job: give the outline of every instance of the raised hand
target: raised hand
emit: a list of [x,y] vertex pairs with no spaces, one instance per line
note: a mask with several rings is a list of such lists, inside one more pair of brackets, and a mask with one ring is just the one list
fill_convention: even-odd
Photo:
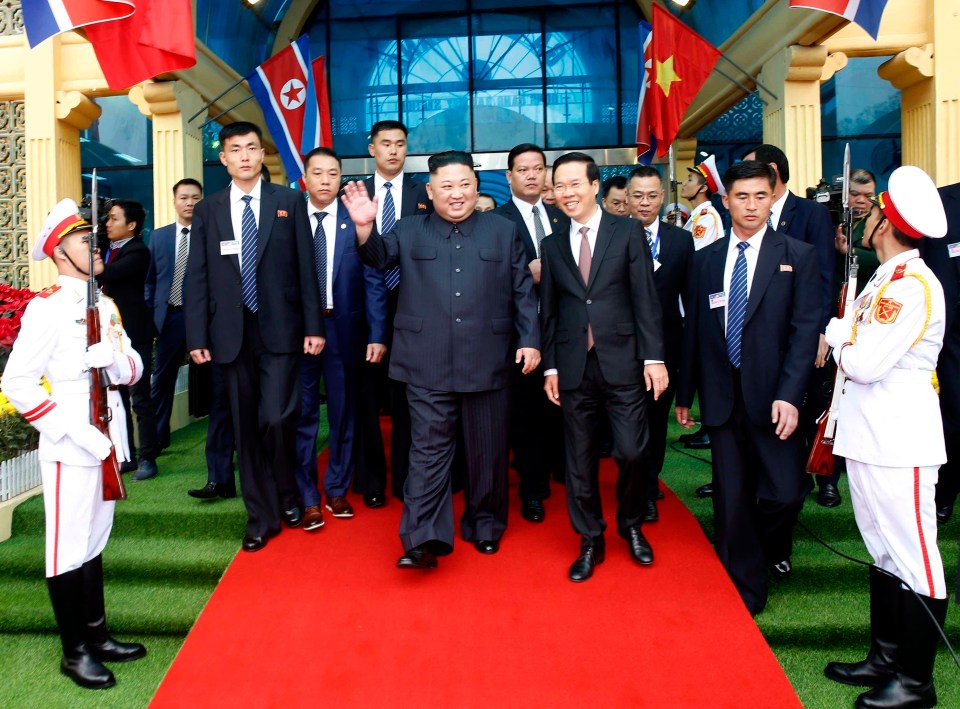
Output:
[[342,200],[348,211],[352,220],[358,229],[371,226],[375,222],[378,209],[377,205],[378,201],[376,196],[371,200],[364,184],[353,181],[344,184]]

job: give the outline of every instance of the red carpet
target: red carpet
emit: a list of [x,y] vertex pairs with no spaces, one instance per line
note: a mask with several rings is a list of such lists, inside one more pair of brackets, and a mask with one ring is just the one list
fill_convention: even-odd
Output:
[[347,521],[326,516],[326,527],[314,534],[288,529],[257,554],[237,554],[155,695],[151,707],[289,707],[293,706],[378,707],[726,707],[801,707],[797,696],[723,570],[694,518],[670,492],[660,506],[661,520],[643,528],[655,550],[656,564],[642,569],[629,558],[625,543],[615,536],[613,464],[605,460],[601,476],[608,525],[607,559],[588,583],[572,584],[565,575],[578,550],[578,539],[568,523],[563,486],[555,484],[543,525],[523,521],[513,489],[510,523],[498,554],[485,557],[458,539],[453,555],[440,559],[439,569],[427,572],[401,571],[393,566],[402,549],[397,534],[401,504],[393,498],[385,508],[369,511],[355,495],[356,517]]

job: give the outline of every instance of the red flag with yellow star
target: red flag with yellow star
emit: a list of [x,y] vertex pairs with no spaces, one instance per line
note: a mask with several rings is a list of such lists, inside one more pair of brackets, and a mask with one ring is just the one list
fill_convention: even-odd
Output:
[[650,104],[651,130],[657,141],[658,156],[664,156],[677,135],[684,113],[697,94],[716,64],[721,52],[658,4],[654,4],[652,10],[652,80],[647,93]]

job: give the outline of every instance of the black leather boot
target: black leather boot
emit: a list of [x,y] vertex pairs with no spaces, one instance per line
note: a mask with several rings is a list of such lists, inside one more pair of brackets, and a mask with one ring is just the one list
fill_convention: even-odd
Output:
[[933,672],[940,636],[939,629],[943,627],[950,599],[935,599],[924,596],[915,596],[910,590],[901,590],[901,633],[898,647],[897,674],[885,683],[859,696],[856,702],[857,709],[926,709],[937,705],[937,697],[933,682]]
[[85,641],[83,580],[81,569],[75,569],[64,574],[47,578],[47,584],[62,643],[63,655],[61,662],[61,672],[83,688],[100,689],[112,687],[116,683],[113,674],[90,653]]
[[897,644],[899,633],[900,611],[900,580],[886,574],[873,565],[870,569],[870,621],[871,643],[866,659],[854,663],[832,662],[827,665],[824,672],[827,678],[847,685],[874,687],[885,683],[896,674]]
[[140,643],[121,643],[110,637],[107,630],[105,614],[102,555],[98,555],[95,559],[88,561],[81,567],[84,587],[84,617],[86,629],[85,637],[88,650],[99,662],[126,662],[140,659],[146,655],[146,648]]

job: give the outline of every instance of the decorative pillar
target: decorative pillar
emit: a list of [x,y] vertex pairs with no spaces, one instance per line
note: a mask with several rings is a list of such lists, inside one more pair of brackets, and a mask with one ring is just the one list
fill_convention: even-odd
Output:
[[[57,91],[60,81],[60,36],[54,36],[31,50],[30,60],[25,63],[25,111],[27,220],[29,241],[31,250],[38,231],[50,209],[61,199],[69,197],[80,201],[82,197],[79,131],[87,128],[100,114],[101,109],[83,94],[76,91]],[[55,282],[57,271],[50,260],[39,262],[31,261],[29,276],[31,289],[37,290]]]
[[174,184],[183,178],[191,177],[202,182],[203,154],[201,116],[191,123],[187,119],[203,108],[204,102],[200,95],[181,81],[148,82],[134,87],[128,93],[129,100],[136,105],[142,114],[152,119],[152,126],[154,186],[153,204],[154,224],[158,226],[172,223],[176,218],[171,191]]
[[806,47],[794,45],[784,48],[764,65],[757,80],[780,97],[764,107],[763,124],[763,141],[781,148],[788,157],[790,168],[790,186],[795,193],[802,194],[807,186],[816,185],[822,176],[820,83],[828,57],[827,49],[823,46]]

